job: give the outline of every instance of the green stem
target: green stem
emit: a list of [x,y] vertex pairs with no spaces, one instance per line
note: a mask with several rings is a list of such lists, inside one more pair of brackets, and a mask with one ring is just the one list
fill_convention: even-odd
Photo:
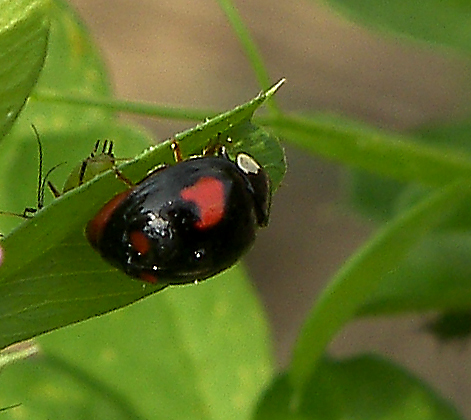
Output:
[[30,99],[37,102],[67,104],[89,107],[96,107],[108,110],[123,112],[132,114],[143,115],[159,118],[184,120],[201,121],[209,117],[217,115],[219,111],[211,110],[196,110],[192,109],[176,108],[140,102],[136,102],[106,98],[100,98],[82,97],[75,95],[66,95],[52,91],[38,89],[32,94]]
[[[221,9],[223,10],[242,46],[255,73],[258,82],[262,89],[262,90],[266,90],[271,86],[272,82],[257,46],[253,40],[238,11],[231,0],[217,0]],[[274,114],[278,114],[279,110],[273,98],[267,102],[267,105]]]
[[307,150],[313,154],[377,174],[401,181],[418,182],[432,186],[442,186],[461,178],[471,178],[471,157],[462,152],[430,146],[408,137],[377,130],[365,125],[345,123],[345,120],[329,121],[324,118],[309,118],[292,115],[273,118],[258,118],[257,122],[266,124],[272,128],[278,136],[289,142]]

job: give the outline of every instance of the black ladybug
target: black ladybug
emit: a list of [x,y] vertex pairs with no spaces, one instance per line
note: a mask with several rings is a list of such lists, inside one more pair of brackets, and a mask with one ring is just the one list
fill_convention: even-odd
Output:
[[215,155],[205,155],[182,160],[178,145],[175,140],[173,144],[177,164],[157,169],[136,185],[112,198],[87,225],[86,236],[91,244],[103,258],[129,275],[149,283],[170,284],[183,284],[206,279],[232,266],[253,244],[257,228],[267,226],[271,199],[270,179],[262,167],[249,155],[240,152],[232,162],[221,146]]

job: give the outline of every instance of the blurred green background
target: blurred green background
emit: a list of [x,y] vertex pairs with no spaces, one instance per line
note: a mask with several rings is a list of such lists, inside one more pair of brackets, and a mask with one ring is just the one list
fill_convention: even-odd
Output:
[[[265,58],[273,81],[286,76],[287,82],[276,97],[285,110],[332,111],[392,130],[409,131],[428,123],[457,120],[468,113],[471,88],[469,75],[470,63],[454,52],[446,49],[432,50],[426,45],[375,33],[352,23],[319,2],[303,2],[258,0],[249,2],[234,1]],[[250,98],[259,89],[249,65],[223,13],[211,0],[182,1],[71,0],[97,40],[109,65],[118,98],[142,100],[188,107],[227,109]],[[287,149],[289,169],[283,186],[276,195],[269,229],[260,233],[256,246],[246,259],[273,324],[278,361],[282,366],[287,362],[292,344],[300,326],[317,293],[345,260],[368,236],[374,226],[372,222],[353,215],[344,204],[345,174],[336,166],[310,157],[299,151]],[[368,349],[382,353],[417,372],[445,396],[452,396],[465,415],[471,415],[471,405],[467,396],[471,390],[471,372],[466,363],[471,353],[461,342],[446,347],[422,330],[423,318],[406,317],[373,322],[363,321],[350,326],[331,345],[335,355],[353,354]],[[169,121],[141,120],[159,138],[166,138],[176,131],[190,125]]]

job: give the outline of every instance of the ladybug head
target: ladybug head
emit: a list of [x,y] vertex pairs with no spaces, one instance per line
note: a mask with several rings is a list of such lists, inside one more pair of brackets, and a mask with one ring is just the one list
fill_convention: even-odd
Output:
[[271,184],[269,176],[263,168],[250,156],[244,153],[239,153],[236,157],[236,164],[240,171],[244,174],[248,181],[251,189],[255,204],[255,208],[258,224],[262,227],[268,225],[269,214],[271,202]]

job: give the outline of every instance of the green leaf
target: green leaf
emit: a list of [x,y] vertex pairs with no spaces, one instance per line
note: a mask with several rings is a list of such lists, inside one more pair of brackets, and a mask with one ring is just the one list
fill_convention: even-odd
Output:
[[38,341],[43,350],[38,356],[5,368],[0,375],[0,402],[22,402],[22,406],[11,413],[12,418],[19,413],[27,418],[44,419],[186,419],[248,419],[258,395],[272,375],[272,364],[266,320],[253,289],[240,268],[234,268],[210,282],[169,289],[126,309],[43,336]]
[[0,131],[0,139],[9,131],[18,114],[24,105],[31,91],[37,80],[45,59],[49,27],[49,0],[18,0],[14,1],[0,0]]
[[466,341],[469,339],[471,332],[471,312],[469,309],[461,310],[454,309],[449,311],[444,311],[437,316],[432,320],[428,321],[424,326],[424,330],[433,335],[436,339],[445,344],[452,341]]
[[366,300],[359,311],[359,315],[381,315],[411,312],[438,311],[471,308],[471,286],[469,280],[471,276],[471,268],[469,262],[471,258],[471,235],[466,232],[452,232],[448,231],[429,235],[417,244],[411,251],[405,260],[400,263],[394,270],[386,274],[377,290]]
[[353,318],[361,306],[379,286],[386,274],[395,269],[413,246],[428,232],[442,220],[467,196],[471,193],[468,183],[462,182],[452,184],[426,198],[407,212],[402,214],[392,221],[350,259],[338,273],[318,299],[303,327],[294,351],[290,374],[296,390],[302,389],[308,378],[316,368],[316,364],[330,341],[343,325]]
[[369,0],[360,2],[355,0],[330,0],[329,3],[351,17],[368,26],[383,30],[396,32],[395,37],[398,34],[424,41],[443,45],[449,47],[457,48],[469,53],[471,49],[471,31],[469,30],[471,22],[471,6],[469,2],[459,0],[453,1],[429,0],[419,1],[397,0],[392,2]]
[[[288,376],[280,377],[268,391],[258,409],[256,420],[275,419],[305,419],[340,420],[345,419],[360,420],[458,420],[462,418],[450,404],[440,397],[418,379],[389,362],[374,356],[360,356],[344,361],[336,361],[325,359],[320,362],[318,368],[304,388],[298,406],[293,406],[291,390]],[[278,413],[288,414],[282,416]]]

